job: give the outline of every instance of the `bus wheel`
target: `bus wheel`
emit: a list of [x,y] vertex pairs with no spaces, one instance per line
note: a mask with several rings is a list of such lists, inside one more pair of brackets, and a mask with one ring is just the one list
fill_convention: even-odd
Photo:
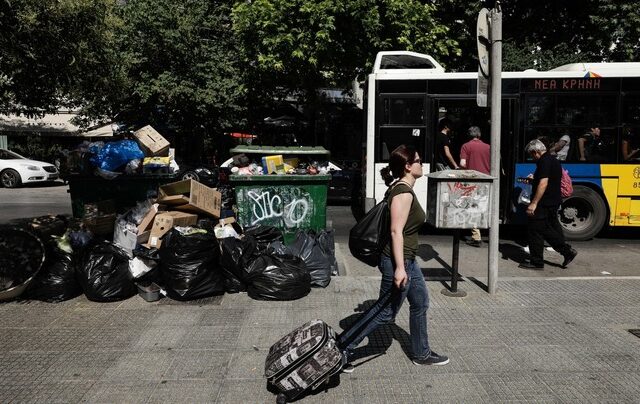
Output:
[[559,220],[564,230],[564,235],[567,240],[575,240],[579,241],[588,240],[592,238],[601,231],[607,219],[607,209],[604,201],[600,195],[595,191],[588,187],[576,185],[574,187],[572,196],[563,201],[559,213]]

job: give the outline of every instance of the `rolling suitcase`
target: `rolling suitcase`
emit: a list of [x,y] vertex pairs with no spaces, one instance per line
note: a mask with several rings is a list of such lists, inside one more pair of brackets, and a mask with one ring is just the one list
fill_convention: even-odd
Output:
[[277,399],[277,403],[284,403],[288,400],[293,400],[305,392],[314,390],[328,382],[331,377],[339,373],[344,365],[343,356],[343,350],[352,341],[356,334],[368,324],[375,316],[379,312],[390,303],[391,291],[380,297],[376,303],[372,306],[350,327],[338,336],[334,330],[322,320],[316,319],[302,325],[283,337],[270,348],[265,364],[265,375],[269,384],[275,387],[280,393]]

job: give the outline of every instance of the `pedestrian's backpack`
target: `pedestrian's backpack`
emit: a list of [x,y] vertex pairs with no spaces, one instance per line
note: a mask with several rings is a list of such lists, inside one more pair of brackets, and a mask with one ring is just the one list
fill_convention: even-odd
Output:
[[573,193],[572,179],[569,175],[568,171],[564,169],[562,169],[562,175],[560,185],[561,192],[561,196],[562,198],[566,198],[570,197]]
[[382,201],[377,204],[350,230],[349,239],[349,248],[351,253],[354,257],[370,266],[377,266],[379,262],[381,252],[390,239],[390,215],[388,201],[388,190]]

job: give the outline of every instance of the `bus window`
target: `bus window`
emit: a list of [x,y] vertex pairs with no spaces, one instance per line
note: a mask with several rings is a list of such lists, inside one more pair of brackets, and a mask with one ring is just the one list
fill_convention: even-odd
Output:
[[386,55],[382,57],[380,65],[380,69],[384,69],[388,70],[393,69],[434,69],[435,67],[433,63],[426,58],[409,55],[399,54],[401,55],[395,54],[397,55]]
[[[424,128],[397,128],[381,127],[379,143],[381,147],[377,148],[374,161],[377,163],[384,162],[388,162],[390,153],[397,147],[403,144],[408,145],[413,145],[421,155],[429,155],[422,151],[425,150],[425,138],[426,136]],[[419,136],[415,136],[418,132]],[[430,153],[430,151],[426,151],[426,153]]]
[[526,97],[525,111],[526,115],[526,125],[554,124],[554,96],[550,95],[530,95]]
[[622,131],[621,144],[621,151],[620,158],[621,162],[626,163],[635,163],[640,162],[640,126],[625,126]]
[[632,125],[640,125],[640,94],[628,94],[623,97],[622,120],[625,124]]
[[383,108],[382,125],[395,125],[418,124],[422,125],[424,121],[424,97],[385,97],[383,100]]
[[617,119],[617,106],[616,97],[612,95],[559,95],[557,98],[557,120],[556,124],[576,126],[586,126],[593,122],[598,122],[604,126],[614,126]]

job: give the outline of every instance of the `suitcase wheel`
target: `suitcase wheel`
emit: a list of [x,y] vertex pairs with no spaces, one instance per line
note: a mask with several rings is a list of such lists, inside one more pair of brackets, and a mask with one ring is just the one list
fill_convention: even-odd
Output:
[[276,398],[276,403],[279,404],[286,404],[287,402],[287,398],[285,394],[283,393],[279,393]]

